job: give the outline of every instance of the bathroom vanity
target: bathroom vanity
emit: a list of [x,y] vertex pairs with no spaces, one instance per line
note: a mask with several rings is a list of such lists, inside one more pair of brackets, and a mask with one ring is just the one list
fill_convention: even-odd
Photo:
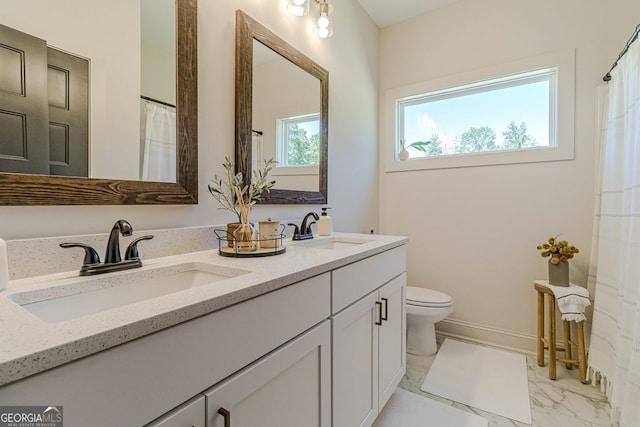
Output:
[[[146,260],[139,272],[110,273],[108,278],[89,281],[69,272],[15,281],[0,296],[0,317],[2,344],[0,351],[0,401],[4,405],[54,405],[63,406],[65,426],[306,426],[370,426],[405,373],[405,318],[404,299],[406,283],[404,237],[336,233],[332,236],[288,245],[286,253],[275,257],[245,259],[225,258],[210,250]],[[191,269],[224,277],[212,283],[197,283],[190,287],[92,312],[71,314],[63,320],[44,314],[28,305],[95,292],[111,292],[110,288],[121,288],[126,294],[127,278],[135,277],[136,286],[162,281],[159,276],[183,278]]]

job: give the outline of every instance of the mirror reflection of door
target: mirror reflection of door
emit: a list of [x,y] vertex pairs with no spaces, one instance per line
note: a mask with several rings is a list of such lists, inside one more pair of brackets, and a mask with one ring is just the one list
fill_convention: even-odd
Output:
[[319,80],[313,76],[254,39],[253,43],[252,122],[253,131],[252,152],[252,168],[260,167],[267,160],[274,158],[278,163],[271,175],[276,181],[275,189],[311,191],[319,191],[320,121],[320,87]]
[[74,176],[88,176],[88,131],[87,127],[88,113],[88,61],[48,47],[45,41],[0,24],[0,170],[9,172],[35,174]]
[[48,84],[49,138],[49,175],[84,177],[89,177],[88,163],[89,153],[88,114],[88,60],[51,48],[48,48]]
[[[144,135],[149,129],[175,141],[177,135],[174,118],[162,125],[141,129],[140,124],[147,121],[147,108],[141,95],[172,105],[153,102],[158,114],[153,114],[155,123],[160,116],[175,117],[176,93],[176,0],[112,0],[108,2],[84,2],[76,0],[2,0],[1,24],[41,41],[40,58],[44,55],[45,71],[39,79],[35,78],[31,49],[9,42],[4,31],[0,43],[0,109],[5,113],[0,113],[0,172],[31,173],[113,179],[138,180],[144,175],[148,181],[176,182],[175,142],[169,155],[163,157],[162,164],[146,161],[148,172],[144,173],[145,158]],[[87,84],[88,102],[88,144],[79,151],[73,148],[74,132],[68,117],[61,118],[58,114],[72,110],[80,104],[73,97],[74,69],[56,62],[46,69],[46,49],[57,53],[71,52],[71,57],[90,58],[91,77]],[[42,111],[42,99],[35,101],[35,95],[49,92],[66,98],[54,100],[50,109],[52,126],[40,127],[40,137],[34,129],[33,111]],[[75,168],[74,158],[87,158],[87,167]],[[54,82],[68,84],[68,93],[50,86]],[[7,104],[7,97],[22,104],[37,102],[32,106]],[[50,154],[50,171],[45,165]],[[80,3],[92,4],[78,9]],[[34,83],[39,80],[41,84],[36,89]],[[156,166],[157,173],[152,173],[152,166]],[[31,165],[40,163],[36,169]]]

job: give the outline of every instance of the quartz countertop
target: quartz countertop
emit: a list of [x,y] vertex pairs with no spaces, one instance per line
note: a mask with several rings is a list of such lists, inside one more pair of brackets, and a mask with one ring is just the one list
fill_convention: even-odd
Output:
[[[0,293],[0,386],[4,385],[190,320],[360,260],[407,243],[406,237],[345,233],[334,233],[333,237],[362,239],[368,242],[332,250],[323,249],[287,240],[285,253],[275,256],[252,258],[221,257],[216,249],[145,260],[139,269],[82,277],[75,271],[10,281],[8,288]],[[102,282],[113,280],[113,286],[127,286],[117,282],[132,272],[142,272],[189,262],[196,262],[249,272],[234,277],[157,297],[59,322],[45,322],[15,302],[16,294],[42,295],[42,299],[49,299],[58,287],[72,288],[85,281],[100,278]]]

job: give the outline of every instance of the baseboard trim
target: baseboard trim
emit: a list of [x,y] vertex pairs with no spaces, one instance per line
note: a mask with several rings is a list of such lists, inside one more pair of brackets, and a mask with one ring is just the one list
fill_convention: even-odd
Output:
[[436,333],[441,336],[461,339],[482,344],[490,345],[508,350],[531,354],[536,354],[537,350],[537,336],[533,335],[505,329],[497,328],[486,325],[455,319],[449,317],[436,324]]

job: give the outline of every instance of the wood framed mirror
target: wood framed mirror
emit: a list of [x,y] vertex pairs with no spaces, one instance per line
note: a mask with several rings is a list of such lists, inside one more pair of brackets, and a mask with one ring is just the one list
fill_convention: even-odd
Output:
[[[316,179],[314,177],[313,188],[293,189],[287,186],[281,188],[278,183],[280,177],[287,182],[302,181],[301,175],[296,178],[296,172],[285,171],[277,172],[286,161],[282,154],[272,157],[278,161],[278,168],[270,176],[276,180],[276,186],[268,193],[263,194],[261,204],[327,204],[328,146],[328,94],[329,80],[328,71],[294,48],[281,38],[240,10],[236,10],[236,84],[235,137],[235,155],[236,173],[242,172],[246,183],[250,181],[253,168],[261,166],[260,162],[272,156],[256,160],[253,138],[254,133],[261,135],[266,133],[264,129],[257,129],[254,125],[254,99],[256,95],[254,88],[256,80],[254,73],[256,58],[260,56],[256,51],[256,47],[260,49],[264,47],[276,54],[287,67],[296,68],[301,77],[315,81],[315,93],[311,94],[313,114],[306,114],[317,117],[317,143],[314,149],[317,150]],[[271,135],[277,135],[276,125],[282,120],[277,113],[270,113],[271,120],[267,120]],[[287,92],[296,92],[292,85],[293,79],[285,81]],[[285,114],[291,117],[297,115],[289,112]],[[275,101],[277,94],[268,98]],[[285,96],[285,91],[280,91],[281,96]],[[299,118],[305,114],[297,114]]]
[[147,204],[198,204],[197,105],[197,0],[175,0],[176,24],[176,182],[159,182],[128,180],[95,178],[82,178],[12,173],[0,173],[0,205],[124,205]]

